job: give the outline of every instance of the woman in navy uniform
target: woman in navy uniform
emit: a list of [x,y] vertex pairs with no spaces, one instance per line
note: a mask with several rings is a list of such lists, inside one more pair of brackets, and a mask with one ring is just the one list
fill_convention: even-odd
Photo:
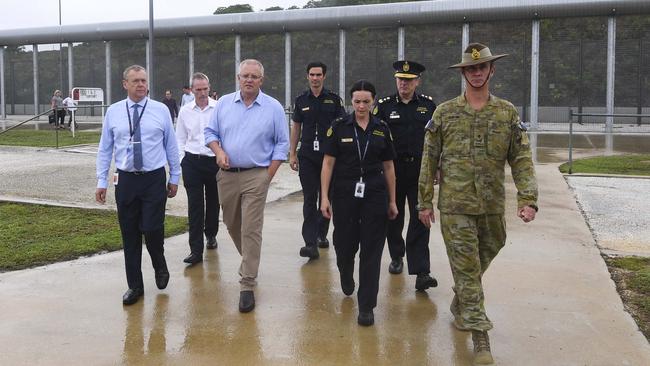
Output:
[[350,92],[354,112],[349,115],[335,120],[326,134],[323,146],[324,157],[321,175],[321,210],[324,216],[329,219],[333,216],[334,230],[333,237],[342,289],[345,295],[350,295],[354,292],[355,284],[353,277],[355,256],[360,246],[358,305],[359,309],[358,324],[366,326],[374,324],[373,310],[376,305],[382,253],[386,237],[387,220],[396,218],[398,212],[395,201],[395,177],[393,161],[395,153],[388,125],[370,114],[376,94],[375,87],[367,81],[361,80],[352,85]]

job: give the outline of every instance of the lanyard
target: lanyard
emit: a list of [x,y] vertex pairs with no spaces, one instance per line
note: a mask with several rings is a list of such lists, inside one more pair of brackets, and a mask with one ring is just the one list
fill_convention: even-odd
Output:
[[[130,137],[133,138],[135,131],[132,126],[132,122],[128,104],[129,103],[125,103],[126,107],[127,114],[129,122],[129,125]],[[145,110],[148,103],[148,99],[142,108],[138,117],[137,121],[133,121],[133,123],[137,124],[139,129],[140,122]]]
[[[360,144],[357,130],[356,121],[353,125],[353,128],[355,136],[355,141],[357,146],[358,154],[360,161],[360,168],[361,176],[360,178],[362,179],[364,173],[363,166],[363,162],[365,159],[367,152],[369,144],[370,138],[370,136],[367,136],[366,142],[363,154],[363,156],[361,152]],[[370,126],[370,122],[369,121],[368,127]]]

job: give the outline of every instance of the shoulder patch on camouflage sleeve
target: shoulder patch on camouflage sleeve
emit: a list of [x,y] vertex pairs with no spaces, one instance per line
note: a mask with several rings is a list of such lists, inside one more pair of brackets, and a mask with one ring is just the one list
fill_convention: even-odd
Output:
[[425,127],[425,129],[427,129],[433,132],[435,131],[435,128],[433,119],[430,119],[427,123]]

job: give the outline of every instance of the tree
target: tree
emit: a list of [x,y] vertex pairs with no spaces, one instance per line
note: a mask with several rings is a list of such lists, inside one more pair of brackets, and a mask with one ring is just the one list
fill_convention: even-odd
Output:
[[285,10],[282,7],[278,6],[272,6],[274,7],[270,7],[264,10],[265,11],[276,11]]
[[249,4],[235,4],[237,5],[233,5],[225,7],[218,7],[213,14],[217,15],[218,14],[223,14],[242,13],[253,12],[253,7]]

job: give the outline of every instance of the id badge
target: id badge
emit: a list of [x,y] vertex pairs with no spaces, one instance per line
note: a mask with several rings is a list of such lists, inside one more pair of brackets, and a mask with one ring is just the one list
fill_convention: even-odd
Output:
[[319,142],[318,140],[314,140],[313,145],[313,151],[319,151]]
[[354,197],[359,198],[364,198],[365,188],[365,183],[362,181],[360,181],[356,183],[355,188]]
[[113,185],[116,186],[118,185],[119,177],[119,173],[117,172],[116,171],[113,175]]

